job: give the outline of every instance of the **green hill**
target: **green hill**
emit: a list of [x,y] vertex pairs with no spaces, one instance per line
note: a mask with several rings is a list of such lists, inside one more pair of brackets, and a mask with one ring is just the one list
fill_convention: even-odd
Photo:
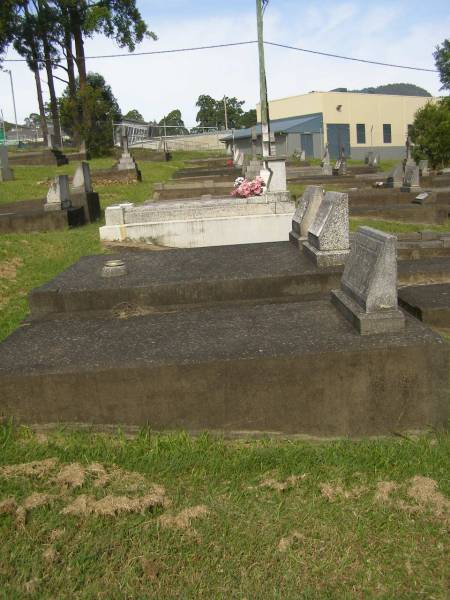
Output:
[[394,83],[377,86],[378,87],[369,87],[356,90],[349,90],[346,88],[336,88],[330,91],[349,92],[359,93],[380,94],[402,95],[411,96],[431,97],[431,94],[423,88],[409,83]]

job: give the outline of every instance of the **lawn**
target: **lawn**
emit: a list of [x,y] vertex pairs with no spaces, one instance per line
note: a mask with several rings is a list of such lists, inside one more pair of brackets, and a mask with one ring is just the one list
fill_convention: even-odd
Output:
[[121,434],[59,431],[35,434],[26,428],[0,428],[0,465],[16,465],[0,469],[0,510],[0,593],[2,598],[94,598],[227,599],[232,598],[297,599],[448,598],[448,537],[450,484],[448,479],[449,445],[444,436],[354,442],[344,441],[318,444],[283,440],[228,441],[203,435],[193,438],[183,434],[157,435],[145,430],[132,439]]
[[[448,437],[443,435],[319,443],[277,439],[231,441],[204,435],[193,438],[183,433],[157,434],[145,429],[132,437],[121,432],[101,433],[60,429],[37,432],[5,423],[0,428],[0,599],[77,599],[249,599],[426,599],[442,600],[449,595],[448,541],[450,480],[448,476],[450,460]],[[98,223],[68,231],[0,236],[0,340],[13,331],[27,314],[27,292],[56,275],[84,255],[104,252],[98,238]],[[153,182],[167,180],[187,156],[176,153],[172,163],[140,163],[144,183],[98,187],[103,207],[118,201],[142,202],[151,196]],[[45,195],[47,179],[57,173],[72,172],[73,165],[57,169],[46,167],[16,167],[17,182],[0,184],[0,203]],[[376,226],[388,231],[418,230],[420,226],[377,221]],[[92,169],[110,166],[112,158],[91,161]],[[351,219],[351,229],[372,221]]]

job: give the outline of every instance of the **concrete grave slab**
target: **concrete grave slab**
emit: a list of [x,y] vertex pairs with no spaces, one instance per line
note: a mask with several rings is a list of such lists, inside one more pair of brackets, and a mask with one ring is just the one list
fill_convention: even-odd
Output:
[[409,286],[401,288],[398,293],[399,305],[411,314],[425,323],[440,328],[450,329],[450,283],[426,285]]

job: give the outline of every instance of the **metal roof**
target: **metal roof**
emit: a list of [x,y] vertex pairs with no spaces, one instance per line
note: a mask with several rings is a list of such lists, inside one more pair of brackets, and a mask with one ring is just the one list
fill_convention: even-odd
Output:
[[[323,117],[322,113],[316,113],[308,115],[274,120],[270,120],[270,129],[272,133],[311,133],[320,132],[323,128]],[[247,128],[243,129],[234,130],[234,139],[240,139],[251,138],[252,134],[252,128]],[[261,125],[260,123],[255,126],[257,136],[261,136]],[[233,139],[233,135],[227,135],[222,138],[222,141],[229,141]]]

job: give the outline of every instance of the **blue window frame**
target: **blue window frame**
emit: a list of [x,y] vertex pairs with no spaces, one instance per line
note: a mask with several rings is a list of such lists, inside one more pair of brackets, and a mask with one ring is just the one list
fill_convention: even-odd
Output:
[[387,144],[392,142],[392,135],[391,128],[391,124],[383,124],[383,142]]
[[357,143],[360,144],[365,144],[366,142],[366,137],[365,124],[356,124],[356,131]]

